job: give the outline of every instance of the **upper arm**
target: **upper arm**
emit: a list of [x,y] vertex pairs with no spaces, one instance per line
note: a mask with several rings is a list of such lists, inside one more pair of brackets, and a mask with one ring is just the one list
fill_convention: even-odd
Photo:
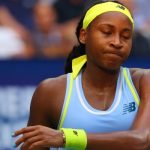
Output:
[[45,91],[46,89],[43,84],[42,82],[36,89],[34,93],[31,101],[30,110],[29,118],[28,122],[28,126],[33,125],[39,125],[37,124],[42,125],[49,126],[48,120],[47,117],[46,107],[45,103],[47,103],[46,100],[45,96],[46,97],[45,93],[46,95],[46,91]]
[[150,121],[149,117],[150,111],[150,70],[142,70],[142,73],[140,73],[140,77],[138,82],[139,86],[139,90],[140,102],[139,110],[135,121],[133,125],[133,129],[146,130],[150,133]]
[[29,117],[28,126],[31,125],[42,125],[54,128],[56,128],[58,123],[62,107],[65,93],[65,84],[66,80],[65,77],[63,77],[59,78],[49,79],[44,81],[38,86],[33,95],[30,108],[30,113]]

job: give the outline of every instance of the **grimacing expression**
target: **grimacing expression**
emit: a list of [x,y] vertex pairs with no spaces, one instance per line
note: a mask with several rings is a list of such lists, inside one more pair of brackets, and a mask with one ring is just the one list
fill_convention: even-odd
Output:
[[106,69],[115,70],[119,68],[120,66],[127,58],[129,56],[132,45],[132,41],[133,27],[131,22],[128,17],[123,14],[119,12],[108,12],[103,14],[102,14],[95,18],[91,23],[86,30],[82,29],[81,28],[80,34],[80,38],[79,38],[81,43],[85,44],[86,49],[87,57],[90,62],[95,64],[99,67],[106,68]]

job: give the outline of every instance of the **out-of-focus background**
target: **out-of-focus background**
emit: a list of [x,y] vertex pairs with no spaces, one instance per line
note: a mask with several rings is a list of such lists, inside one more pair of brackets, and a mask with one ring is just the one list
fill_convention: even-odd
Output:
[[[32,95],[37,85],[46,78],[59,76],[64,73],[64,66],[66,57],[72,49],[73,46],[77,44],[77,40],[75,36],[75,29],[83,11],[92,3],[96,1],[92,0],[0,0],[0,150],[13,150],[14,139],[11,137],[11,133],[15,130],[25,126],[27,122]],[[124,65],[130,67],[150,68],[150,8],[149,10],[150,1],[146,0],[119,0],[130,8],[133,14],[135,21],[135,30],[133,38],[133,46],[131,54],[129,58]]]

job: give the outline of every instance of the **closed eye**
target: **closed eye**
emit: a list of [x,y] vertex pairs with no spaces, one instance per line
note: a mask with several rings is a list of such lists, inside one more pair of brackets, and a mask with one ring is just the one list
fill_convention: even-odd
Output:
[[123,38],[128,40],[129,38],[130,40],[130,36],[123,36]]
[[123,38],[127,40],[131,39],[131,35],[129,34],[127,35],[122,35]]
[[105,35],[111,35],[113,33],[109,31],[105,32],[107,31],[103,31],[101,32]]
[[121,35],[123,38],[128,40],[129,39],[132,37],[132,32],[129,30],[124,30]]

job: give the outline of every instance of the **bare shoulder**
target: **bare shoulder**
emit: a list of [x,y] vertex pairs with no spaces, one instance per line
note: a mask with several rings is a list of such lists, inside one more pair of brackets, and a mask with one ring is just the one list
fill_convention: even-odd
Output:
[[133,78],[139,78],[139,80],[142,76],[146,76],[145,77],[150,75],[150,69],[134,68],[130,68],[130,71]]
[[131,68],[130,71],[134,84],[138,92],[139,91],[140,93],[140,89],[144,86],[145,83],[145,85],[149,83],[150,83],[150,69],[135,68]]
[[32,98],[31,106],[30,111],[30,116],[29,123],[30,125],[37,124],[48,125],[49,122],[51,122],[51,126],[55,128],[56,128],[57,124],[58,124],[62,108],[66,91],[67,75],[61,75],[63,76],[58,76],[60,77],[46,79],[39,84],[36,89]]
[[66,85],[67,75],[63,75],[55,78],[49,78],[44,80],[39,84],[37,88],[38,92],[42,91],[43,94],[48,94],[50,96],[54,94],[54,93],[60,91],[58,90],[64,89],[64,88]]

